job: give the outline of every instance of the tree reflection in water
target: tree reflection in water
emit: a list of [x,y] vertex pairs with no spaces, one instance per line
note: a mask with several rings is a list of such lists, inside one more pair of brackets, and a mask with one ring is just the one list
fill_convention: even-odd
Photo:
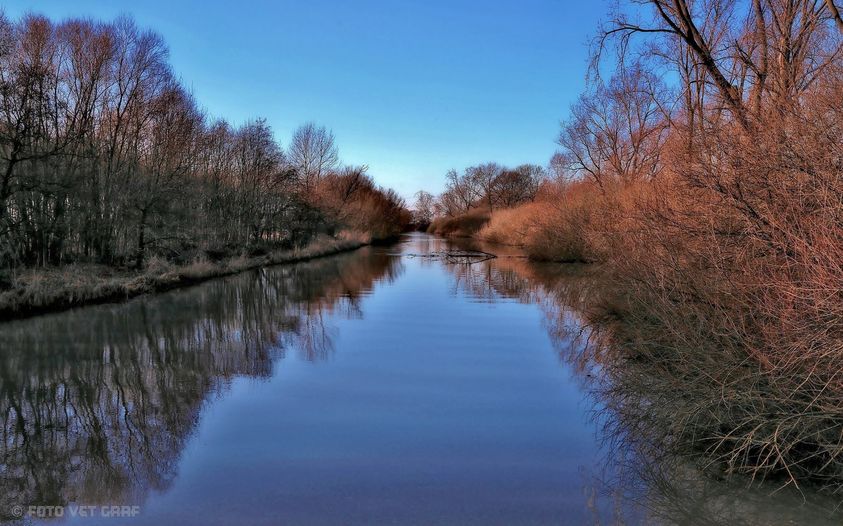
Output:
[[[224,392],[235,377],[268,378],[287,352],[298,352],[303,360],[322,360],[334,353],[335,330],[328,321],[332,317],[361,318],[360,302],[379,280],[394,281],[404,269],[399,249],[367,249],[306,264],[257,271],[121,305],[91,308],[0,325],[0,410],[2,414],[3,447],[0,462],[0,514],[19,504],[141,504],[149,491],[166,490],[175,478],[181,452],[196,428],[204,403]],[[496,248],[499,258],[475,264],[450,264],[431,258],[417,258],[413,264],[448,268],[453,292],[479,302],[514,301],[539,304],[545,315],[545,327],[562,360],[591,399],[592,413],[605,453],[601,467],[582,471],[583,503],[594,512],[595,522],[725,524],[840,523],[829,511],[837,502],[804,489],[801,495],[788,487],[772,496],[775,486],[749,486],[743,481],[725,481],[704,473],[692,461],[667,455],[664,440],[670,436],[649,409],[660,403],[659,391],[647,390],[648,367],[605,353],[593,337],[602,322],[591,313],[589,303],[600,293],[600,272],[586,267],[536,264]],[[413,237],[412,251],[442,252],[452,245],[438,238]]]
[[354,319],[362,315],[358,304],[378,280],[394,281],[402,270],[401,260],[367,248],[355,252],[298,265],[255,271],[154,297],[142,298],[122,305],[94,307],[0,325],[0,413],[2,417],[3,446],[0,467],[0,515],[25,502],[42,505],[139,503],[150,490],[165,490],[175,477],[181,451],[196,426],[205,401],[224,391],[234,377],[269,378],[274,363],[294,348],[308,360],[322,360],[333,352],[333,329],[324,323],[327,312]]
[[[453,277],[454,289],[482,302],[511,301],[540,304],[545,314],[545,327],[561,359],[571,370],[591,401],[591,411],[603,452],[601,470],[583,473],[585,505],[593,510],[595,523],[606,523],[608,511],[610,523],[625,524],[840,524],[839,497],[820,493],[810,488],[784,488],[768,483],[760,484],[744,479],[724,479],[719,473],[689,459],[668,454],[670,429],[651,416],[664,391],[660,388],[648,389],[648,378],[653,379],[653,370],[642,364],[613,355],[594,335],[607,331],[609,320],[599,320],[591,307],[602,286],[600,270],[586,266],[533,263],[513,255],[473,265],[446,265]],[[462,248],[477,248],[493,252],[500,249],[472,241],[461,240],[454,242]],[[676,379],[677,396],[681,395],[681,379]]]

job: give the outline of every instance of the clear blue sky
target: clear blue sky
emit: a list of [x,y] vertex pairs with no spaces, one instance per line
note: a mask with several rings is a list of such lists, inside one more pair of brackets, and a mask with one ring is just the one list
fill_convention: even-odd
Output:
[[588,42],[607,9],[606,1],[521,0],[493,1],[444,0],[418,1],[384,0],[184,1],[6,0],[3,5],[8,17],[16,18],[30,10],[53,18],[86,17],[109,20],[121,14],[131,14],[140,26],[157,30],[168,43],[174,69],[209,114],[239,123],[254,117],[266,117],[281,142],[286,145],[295,126],[310,120],[333,128],[344,162],[368,165],[375,180],[409,197],[418,189],[441,192],[446,170],[492,160],[511,165],[527,162],[545,164],[554,150],[554,139],[571,103],[584,88]]

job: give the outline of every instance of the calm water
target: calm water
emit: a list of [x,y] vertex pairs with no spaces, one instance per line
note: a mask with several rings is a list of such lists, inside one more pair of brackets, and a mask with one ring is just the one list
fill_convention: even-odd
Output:
[[[701,476],[691,467],[634,454],[593,388],[600,368],[576,358],[583,333],[575,311],[565,306],[581,280],[575,268],[531,265],[511,251],[492,261],[454,261],[432,256],[448,248],[446,241],[414,233],[392,247],[372,248],[298,265],[265,269],[119,305],[95,307],[0,325],[0,413],[3,419],[0,467],[0,523],[32,505],[64,505],[64,517],[47,523],[110,524],[566,524],[711,523],[787,524],[840,523],[830,512],[834,502],[772,487],[745,489]],[[102,517],[101,505],[138,506],[135,518]],[[98,506],[93,517],[73,517],[70,505]]]

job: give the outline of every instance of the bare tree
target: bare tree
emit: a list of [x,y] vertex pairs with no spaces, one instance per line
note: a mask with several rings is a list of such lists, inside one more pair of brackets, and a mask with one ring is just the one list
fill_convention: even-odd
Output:
[[493,183],[494,188],[495,202],[502,207],[507,208],[535,200],[540,185],[546,177],[546,171],[539,165],[525,164],[512,169],[505,169],[498,175]]
[[413,207],[414,217],[414,221],[418,224],[427,224],[431,222],[435,214],[435,208],[436,200],[434,195],[424,190],[421,190],[415,193],[415,202]]
[[838,30],[843,34],[843,17],[841,17],[840,10],[835,4],[834,0],[825,0],[825,4],[830,13],[831,18],[832,18],[837,26]]
[[562,148],[561,154],[567,168],[572,171],[590,177],[603,188],[607,183],[616,181],[624,183],[653,177],[659,169],[659,158],[667,129],[667,122],[662,111],[664,104],[662,91],[653,75],[637,67],[621,71],[611,79],[608,85],[599,84],[593,92],[582,96],[571,110],[572,118],[565,123],[557,142]]
[[173,225],[164,221],[164,216],[175,211],[169,208],[176,202],[173,197],[183,191],[195,166],[198,142],[197,138],[202,129],[201,118],[193,101],[174,81],[150,105],[151,116],[146,123],[147,129],[139,153],[138,175],[128,182],[129,193],[128,200],[132,209],[137,215],[137,250],[134,264],[142,269],[148,243],[157,239],[149,239],[149,229],[152,221],[159,226],[158,236],[172,236]]
[[467,168],[465,174],[465,178],[471,186],[477,189],[477,192],[491,214],[498,199],[496,182],[503,170],[501,166],[494,162],[490,162]]
[[315,188],[321,178],[336,167],[339,161],[338,152],[333,133],[322,126],[317,126],[311,122],[297,128],[293,134],[289,150],[290,162],[298,169],[305,193],[309,192]]
[[443,203],[449,211],[449,215],[464,213],[470,210],[482,196],[482,190],[479,185],[477,179],[471,176],[471,170],[467,168],[462,176],[455,170],[451,168],[446,175],[446,190],[443,196]]
[[[660,53],[683,57],[693,70],[701,70],[692,77],[687,75],[684,82],[700,82],[698,88],[711,87],[724,108],[728,110],[743,130],[751,131],[751,110],[761,108],[761,98],[770,95],[779,107],[796,103],[800,94],[811,85],[827,66],[840,59],[841,43],[829,43],[823,21],[834,20],[843,35],[843,27],[838,8],[832,0],[753,0],[748,9],[740,10],[733,0],[704,0],[697,2],[682,0],[642,0],[634,3],[649,6],[650,21],[640,22],[622,14],[617,16],[598,38],[594,64],[599,62],[605,45],[611,37],[619,37],[622,54],[629,48],[630,37],[635,34],[654,35],[667,37]],[[686,54],[694,59],[688,60],[684,58]]]
[[401,200],[392,192],[377,187],[365,174],[337,173],[344,189],[319,209],[314,193],[320,181],[335,170],[338,156],[333,136],[326,128],[308,124],[297,130],[292,144],[293,163],[288,161],[266,122],[258,119],[236,129],[223,121],[210,123],[169,67],[167,46],[158,34],[138,28],[129,17],[106,23],[71,19],[58,23],[34,14],[12,22],[0,12],[0,269],[89,261],[141,268],[152,255],[186,262],[204,252],[216,256],[265,249],[267,244],[297,245],[307,241],[335,215],[350,221],[353,214],[342,211],[354,205],[367,216],[354,226],[377,229],[378,235],[393,235],[407,217]]

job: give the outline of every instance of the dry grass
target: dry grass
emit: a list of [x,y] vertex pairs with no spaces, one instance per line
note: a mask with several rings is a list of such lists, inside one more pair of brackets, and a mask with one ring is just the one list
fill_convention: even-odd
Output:
[[601,222],[606,216],[598,216],[608,200],[593,184],[581,182],[559,187],[547,204],[543,213],[536,218],[538,226],[527,240],[526,249],[531,258],[539,260],[570,262],[593,262],[602,258],[604,251],[599,240],[600,234],[605,227]]
[[120,290],[122,284],[128,279],[128,275],[115,271],[109,267],[98,265],[70,265],[57,269],[31,270],[24,271],[13,277],[11,289],[0,293],[0,313],[9,316],[22,311],[47,309],[50,305],[85,303],[100,297],[109,296]]
[[840,489],[843,482],[843,301],[843,129],[843,80],[801,107],[760,116],[751,133],[731,127],[713,128],[689,152],[684,141],[675,139],[662,154],[665,167],[655,180],[598,186],[585,182],[561,186],[535,204],[494,213],[483,229],[478,228],[482,214],[439,221],[435,232],[472,235],[496,242],[524,245],[533,258],[561,261],[601,261],[609,283],[589,312],[601,356],[596,357],[607,377],[605,398],[635,427],[632,433],[647,437],[673,453],[696,458],[703,467],[726,475],[737,474],[756,480],[773,479],[796,486],[808,483]]
[[465,214],[454,217],[444,217],[434,219],[428,229],[429,233],[445,236],[462,237],[473,237],[489,222],[490,216],[488,212],[483,210],[473,210]]
[[616,355],[602,360],[612,380],[606,386],[617,407],[663,445],[680,454],[695,456],[706,467],[721,473],[745,475],[755,480],[772,479],[796,486],[808,483],[839,489],[843,478],[843,434],[840,413],[843,402],[843,219],[843,181],[840,163],[840,93],[825,105],[764,118],[750,139],[726,128],[699,145],[700,153],[690,158],[682,152],[669,152],[672,169],[646,193],[636,195],[636,208],[606,233],[612,248],[607,262],[611,283],[592,319],[605,328],[602,345]]
[[[220,266],[203,259],[194,261],[190,264],[180,268],[176,273],[179,277],[189,280],[198,280],[213,276],[220,271]],[[230,264],[223,268],[227,268],[233,270],[239,270],[245,267],[235,267]]]
[[46,312],[62,310],[82,305],[122,301],[142,294],[170,289],[267,265],[298,262],[358,248],[366,243],[351,239],[337,239],[326,236],[320,236],[304,248],[287,251],[278,251],[262,256],[252,258],[242,255],[216,263],[203,259],[198,259],[187,265],[177,266],[159,258],[152,258],[142,273],[117,270],[111,267],[99,265],[70,265],[62,267],[23,271],[12,277],[10,289],[0,293],[0,315],[3,319],[34,315]]
[[513,208],[493,211],[487,224],[474,237],[493,243],[511,245],[524,246],[542,224],[542,219],[551,209],[548,203],[529,203]]
[[368,244],[373,241],[373,237],[371,233],[368,233],[357,230],[344,229],[337,233],[337,239],[345,241],[357,242],[359,243]]
[[[620,209],[631,206],[631,191],[626,187],[605,191],[588,182],[545,185],[539,200],[509,209],[495,210],[491,215],[486,212],[476,210],[464,215],[434,220],[429,231],[441,235],[460,237],[472,237],[493,243],[523,246],[532,259],[563,262],[592,262],[604,259],[608,250],[606,232],[614,228],[610,223],[616,219]],[[610,207],[614,213],[605,212]]]

